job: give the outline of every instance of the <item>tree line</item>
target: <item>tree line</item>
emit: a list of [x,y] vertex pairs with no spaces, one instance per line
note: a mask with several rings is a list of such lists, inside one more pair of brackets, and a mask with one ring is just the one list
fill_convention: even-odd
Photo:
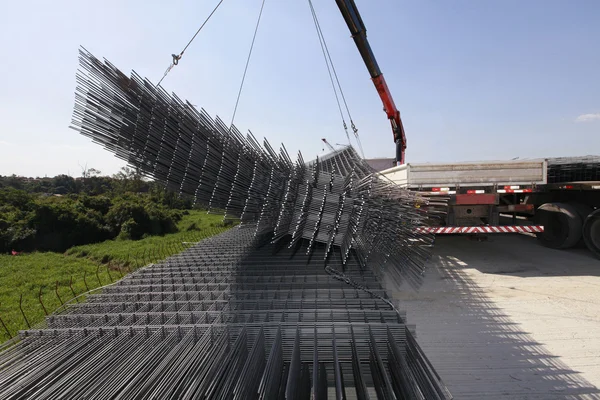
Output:
[[101,176],[101,172],[94,169],[84,170],[82,177],[74,178],[67,175],[39,178],[29,178],[14,176],[0,176],[0,253],[39,251],[51,251],[62,252],[73,246],[97,242],[117,238],[138,240],[149,235],[161,235],[177,231],[177,223],[186,211],[192,208],[192,201],[188,198],[180,198],[177,194],[167,191],[157,183],[143,179],[139,171],[125,167],[120,172],[112,176]]

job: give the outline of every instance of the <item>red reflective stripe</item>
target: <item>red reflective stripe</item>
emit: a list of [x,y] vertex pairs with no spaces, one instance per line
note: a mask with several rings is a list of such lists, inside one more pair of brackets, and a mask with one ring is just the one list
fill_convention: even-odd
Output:
[[500,233],[543,232],[543,226],[533,225],[525,225],[523,226],[480,226],[458,227],[417,227],[414,232],[421,233],[450,234],[463,233]]

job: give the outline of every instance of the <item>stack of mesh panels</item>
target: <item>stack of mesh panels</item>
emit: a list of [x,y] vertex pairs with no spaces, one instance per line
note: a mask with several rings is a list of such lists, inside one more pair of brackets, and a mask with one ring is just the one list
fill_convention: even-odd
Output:
[[244,137],[233,127],[228,128],[218,119],[213,119],[133,73],[130,79],[109,63],[82,51],[73,123],[75,128],[170,190],[193,197],[198,203],[242,221],[242,225],[156,265],[149,266],[47,320],[47,327],[21,332],[22,341],[0,354],[0,398],[71,399],[279,399],[327,398],[442,399],[450,397],[413,337],[403,315],[381,287],[382,279],[405,280],[418,286],[434,238],[418,229],[427,221],[429,200],[382,179],[349,147],[307,164],[300,153],[294,163],[283,146],[277,154],[265,139],[262,148],[251,133]]
[[395,309],[374,274],[353,257],[342,266],[341,254],[336,254],[328,264],[342,270],[366,291],[337,279],[326,272],[322,261],[306,254],[308,240],[302,240],[294,249],[275,244],[254,235],[254,226],[232,229],[218,236],[205,240],[177,255],[138,271],[87,299],[85,303],[71,305],[64,312],[48,317],[46,328],[23,331],[19,343],[0,354],[0,399],[73,399],[197,399],[327,399],[446,399],[451,397],[416,342],[402,312]]
[[[244,136],[234,126],[228,127],[218,118],[214,118],[133,73],[128,77],[107,61],[102,61],[81,49],[73,127],[151,178],[183,196],[192,196],[195,202],[229,217],[254,226],[256,234],[270,233],[273,243],[285,239],[289,248],[308,239],[307,254],[316,250],[318,244],[325,244],[321,256],[324,260],[340,248],[344,264],[353,250],[364,267],[370,259],[378,275],[388,274],[393,280],[408,278],[411,283],[417,283],[429,254],[427,247],[433,244],[433,235],[418,228],[426,224],[438,205],[420,194],[403,189],[380,176],[349,146],[312,162],[305,162],[301,154],[293,162],[283,144],[277,153],[265,138],[262,147],[250,132]],[[344,278],[339,271],[329,270],[340,278]]]
[[584,156],[582,157],[572,157],[550,158],[548,160],[548,174],[547,179],[548,183],[578,182],[591,181],[600,181],[600,156]]

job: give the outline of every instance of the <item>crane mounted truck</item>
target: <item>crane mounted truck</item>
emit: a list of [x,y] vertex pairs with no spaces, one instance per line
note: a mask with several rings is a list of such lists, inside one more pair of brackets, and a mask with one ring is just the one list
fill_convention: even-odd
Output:
[[[335,0],[338,6],[384,106],[384,110],[391,124],[396,149],[395,166],[379,172],[384,177],[410,190],[418,191],[432,197],[441,196],[446,197],[448,204],[444,217],[437,220],[436,226],[422,227],[423,231],[441,234],[527,233],[536,235],[543,245],[552,248],[563,249],[585,245],[600,258],[600,157],[580,157],[574,158],[448,163],[405,164],[406,137],[400,114],[367,39],[366,29],[354,0]],[[322,139],[329,148],[333,149],[326,140]]]
[[445,196],[448,200],[448,208],[444,218],[439,220],[437,225],[422,229],[438,234],[515,233],[529,233],[536,234],[541,243],[549,248],[564,249],[585,245],[600,258],[600,157],[587,156],[585,157],[555,158],[513,161],[498,161],[451,163],[410,163],[380,171],[381,175],[407,189],[421,192],[429,196]]

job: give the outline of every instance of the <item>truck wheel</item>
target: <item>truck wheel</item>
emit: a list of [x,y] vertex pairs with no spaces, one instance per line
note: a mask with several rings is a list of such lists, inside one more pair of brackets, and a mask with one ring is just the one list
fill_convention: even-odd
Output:
[[567,204],[573,207],[574,207],[577,213],[580,217],[582,221],[586,221],[585,220],[589,214],[591,214],[594,210],[593,208],[585,204],[577,202],[570,202]]
[[[568,204],[574,207],[582,222],[586,220],[587,216],[591,214],[594,210],[593,208],[585,204],[577,202],[569,202]],[[586,248],[586,244],[582,234],[581,238],[574,247],[579,248]]]
[[544,232],[536,234],[538,238],[544,246],[557,249],[565,249],[575,246],[582,236],[582,219],[579,215],[575,207],[569,204],[561,203],[545,203],[537,209],[535,218],[538,224],[544,226]]
[[583,228],[583,237],[585,242],[587,246],[596,256],[600,258],[600,209],[598,209],[591,213],[586,219]]

